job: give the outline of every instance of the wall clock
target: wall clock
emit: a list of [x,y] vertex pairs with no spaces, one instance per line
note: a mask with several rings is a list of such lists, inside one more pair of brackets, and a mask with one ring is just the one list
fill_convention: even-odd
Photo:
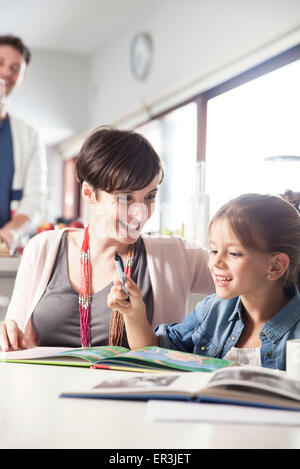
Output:
[[153,50],[153,45],[151,36],[147,33],[138,33],[133,39],[131,43],[130,54],[130,61],[131,69],[133,74],[137,79],[142,80],[146,78],[150,70],[152,62]]

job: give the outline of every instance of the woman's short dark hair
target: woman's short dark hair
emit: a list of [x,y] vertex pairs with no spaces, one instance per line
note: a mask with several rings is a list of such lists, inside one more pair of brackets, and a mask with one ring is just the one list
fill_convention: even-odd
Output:
[[0,38],[0,46],[3,45],[9,45],[18,51],[23,57],[27,65],[30,63],[31,57],[31,53],[29,49],[23,42],[20,38],[13,35],[1,35]]
[[76,163],[77,177],[81,185],[85,181],[95,189],[99,189],[111,193],[117,191],[135,191],[145,188],[158,174],[160,183],[163,179],[164,173],[161,161],[155,150],[147,139],[140,134],[132,130],[122,130],[111,127],[99,127],[87,139],[83,145]]

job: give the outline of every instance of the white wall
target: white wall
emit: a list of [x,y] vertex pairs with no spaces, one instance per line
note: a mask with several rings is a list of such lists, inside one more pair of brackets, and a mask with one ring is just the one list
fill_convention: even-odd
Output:
[[89,61],[88,56],[64,53],[53,51],[32,49],[33,59],[28,69],[26,78],[23,85],[11,98],[9,105],[9,110],[40,130],[47,144],[52,144],[86,127],[87,119],[87,78]]
[[[89,86],[89,113],[88,126],[92,128],[100,124],[115,122],[126,122],[143,120],[145,116],[142,111],[146,103],[155,112],[207,88],[279,52],[300,42],[300,0],[157,0],[150,6],[146,5],[142,14],[131,19],[116,36],[110,39],[91,56],[91,80]],[[129,64],[130,43],[135,33],[146,30],[152,35],[154,42],[154,63],[149,76],[144,82],[139,82],[132,77]]]
[[47,163],[48,167],[47,182],[47,202],[46,219],[50,222],[54,222],[57,218],[62,216],[63,194],[63,160],[61,156],[54,147],[48,145],[47,150]]
[[[87,131],[103,123],[140,122],[149,117],[145,107],[149,107],[153,113],[163,110],[228,78],[300,42],[300,0],[154,0],[149,4],[148,2],[110,38],[90,56],[35,49],[25,85],[14,95],[9,106],[11,110],[41,130],[49,144],[71,135],[83,133],[71,148],[71,153],[77,152]],[[148,31],[152,35],[154,43],[154,58],[152,70],[145,81],[139,82],[132,76],[129,65],[130,45],[133,36],[140,31]],[[63,145],[63,151],[68,152]]]
[[[145,4],[142,12],[138,13],[123,25],[121,30],[89,56],[35,49],[25,84],[12,98],[9,104],[11,112],[26,120],[40,130],[49,146],[48,157],[50,186],[54,189],[54,174],[60,174],[59,151],[65,157],[70,157],[78,152],[87,133],[100,124],[136,125],[148,118],[147,107],[153,113],[164,110],[276,54],[300,42],[300,0],[153,0],[151,5]],[[147,79],[139,83],[131,74],[129,62],[131,40],[136,33],[145,31],[151,33],[154,43],[154,57],[153,66]],[[65,139],[57,148],[53,147],[54,142]]]

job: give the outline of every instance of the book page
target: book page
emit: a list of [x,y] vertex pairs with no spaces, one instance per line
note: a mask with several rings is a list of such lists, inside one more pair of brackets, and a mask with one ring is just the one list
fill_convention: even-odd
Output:
[[17,351],[0,352],[0,361],[17,360],[49,360],[54,361],[56,360],[60,362],[67,361],[85,360],[90,363],[95,363],[103,359],[114,357],[129,350],[125,348],[117,346],[103,346],[101,347],[75,348],[55,347],[35,347]]
[[122,374],[117,378],[108,374],[92,388],[85,388],[81,385],[76,386],[76,389],[70,389],[62,393],[64,395],[70,395],[75,394],[80,395],[124,395],[163,395],[179,395],[196,396],[196,391],[206,386],[210,375],[206,372],[198,372],[178,373],[177,372],[164,374],[152,374],[148,373],[138,374],[134,376],[125,376]]
[[287,377],[285,373],[278,370],[271,370],[266,368],[247,366],[243,366],[239,367],[229,367],[216,372],[214,374],[209,381],[209,386],[235,386],[238,390],[238,387],[246,388],[246,387],[258,390],[263,390],[300,401],[300,381],[293,380]]
[[43,358],[58,354],[66,351],[70,351],[70,348],[62,347],[31,347],[33,348],[24,349],[16,351],[0,352],[0,361],[8,360],[17,359],[17,360],[37,359]]

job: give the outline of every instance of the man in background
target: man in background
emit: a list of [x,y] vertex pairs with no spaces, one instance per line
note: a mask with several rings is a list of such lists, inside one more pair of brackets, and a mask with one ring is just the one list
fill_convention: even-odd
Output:
[[31,59],[31,54],[20,38],[10,35],[0,36],[0,241],[5,242],[8,248],[12,248],[22,234],[28,232],[42,221],[44,215],[46,196],[47,173],[45,149],[41,142],[37,132],[23,121],[8,113],[6,105],[6,98],[22,85]]

